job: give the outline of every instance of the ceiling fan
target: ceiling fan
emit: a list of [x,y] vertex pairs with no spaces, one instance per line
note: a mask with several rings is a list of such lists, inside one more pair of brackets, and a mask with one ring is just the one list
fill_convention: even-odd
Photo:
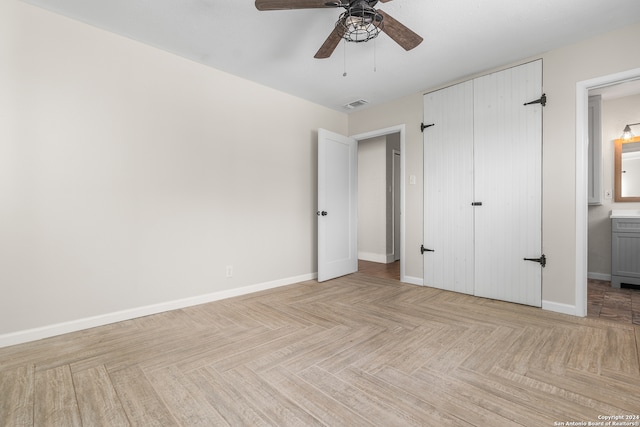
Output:
[[[332,1],[322,0],[255,0],[255,6],[259,11],[323,8],[344,8],[345,12],[340,15],[335,27],[315,55],[314,58],[329,58],[342,39],[352,42],[364,42],[375,38],[381,30],[407,51],[412,49],[419,45],[423,40],[420,36],[383,11],[374,8],[378,0],[337,0]],[[392,0],[379,0],[381,2],[385,3]]]

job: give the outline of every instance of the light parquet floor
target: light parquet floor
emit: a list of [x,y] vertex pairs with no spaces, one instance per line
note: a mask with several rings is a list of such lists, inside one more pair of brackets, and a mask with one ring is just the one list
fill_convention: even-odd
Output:
[[60,425],[109,426],[213,426],[552,426],[570,422],[598,422],[602,416],[640,416],[639,326],[588,318],[575,318],[533,308],[405,284],[360,273],[322,283],[311,281],[217,302],[155,315],[7,348],[0,349],[0,426]]

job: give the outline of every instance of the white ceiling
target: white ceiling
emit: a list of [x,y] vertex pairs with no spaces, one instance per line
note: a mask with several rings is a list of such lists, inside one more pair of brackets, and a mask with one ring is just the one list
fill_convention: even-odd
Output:
[[[383,33],[373,42],[340,44],[331,58],[319,60],[312,57],[330,33],[343,8],[259,12],[251,0],[26,0],[30,3],[262,84],[343,112],[342,105],[360,99],[369,101],[368,106],[379,104],[460,78],[504,65],[583,39],[640,21],[640,0],[396,0],[376,5],[423,37],[424,42],[407,53]],[[343,76],[346,55],[347,77]]]

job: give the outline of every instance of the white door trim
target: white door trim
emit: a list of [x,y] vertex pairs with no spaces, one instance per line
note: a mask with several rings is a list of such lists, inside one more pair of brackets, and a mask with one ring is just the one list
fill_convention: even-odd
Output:
[[[400,245],[401,247],[400,233],[396,236],[396,223],[397,219],[401,219],[402,217],[400,213],[400,206],[396,206],[396,184],[402,185],[402,169],[398,165],[398,170],[396,170],[396,165],[395,156],[397,156],[401,162],[401,152],[394,149],[392,151],[392,180],[391,199],[392,209],[391,207],[392,215],[391,236],[392,244],[392,258],[389,262],[393,262],[400,259]],[[396,237],[399,242],[396,246]]]
[[404,214],[405,210],[405,178],[406,148],[406,124],[401,124],[385,128],[349,136],[352,138],[356,139],[358,142],[364,140],[396,133],[400,133],[400,168],[401,180],[400,185],[401,189],[400,202],[401,217],[400,232],[400,281],[405,282],[405,257],[404,255],[406,250],[405,246],[406,238],[405,240],[406,215]]
[[640,68],[620,72],[583,81],[576,82],[576,149],[575,153],[576,177],[575,211],[576,235],[575,257],[576,261],[575,270],[576,277],[575,290],[575,315],[582,317],[587,316],[587,267],[588,247],[587,243],[588,227],[588,91],[594,89],[640,78]]

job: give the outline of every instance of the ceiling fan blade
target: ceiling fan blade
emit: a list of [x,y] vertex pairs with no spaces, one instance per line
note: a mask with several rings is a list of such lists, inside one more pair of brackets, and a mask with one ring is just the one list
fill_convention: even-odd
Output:
[[256,8],[261,11],[276,10],[304,9],[317,8],[329,8],[338,7],[341,5],[341,1],[318,0],[256,0],[255,3]]
[[381,10],[376,10],[377,13],[383,16],[383,26],[382,31],[384,32],[397,43],[407,51],[412,49],[419,45],[424,40],[420,36],[383,11]]
[[339,32],[338,28],[334,28],[328,37],[314,56],[314,58],[319,59],[329,58],[332,54],[341,40],[342,40],[342,36]]

